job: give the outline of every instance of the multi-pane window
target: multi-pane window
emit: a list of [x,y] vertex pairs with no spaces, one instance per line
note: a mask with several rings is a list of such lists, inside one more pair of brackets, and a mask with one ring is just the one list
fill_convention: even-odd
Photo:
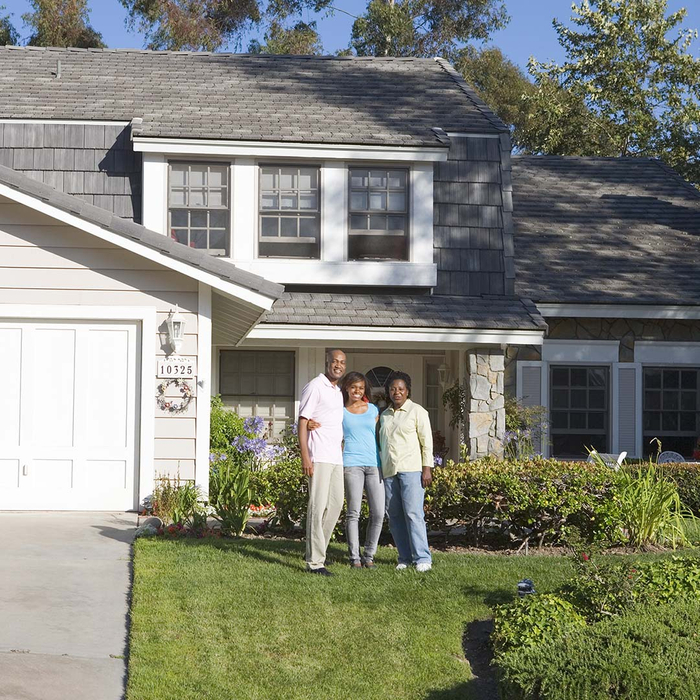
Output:
[[607,367],[565,366],[552,366],[550,377],[550,431],[553,456],[586,458],[588,449],[593,448],[600,452],[609,452],[609,372]]
[[645,455],[656,451],[656,444],[649,444],[653,438],[658,438],[662,444],[662,449],[679,452],[687,458],[691,458],[699,435],[699,424],[700,404],[698,393],[700,387],[699,368],[675,368],[643,367],[643,430]]
[[348,252],[350,260],[374,259],[408,260],[408,171],[401,169],[354,169],[350,169],[350,218]]
[[265,420],[268,427],[268,435],[273,438],[277,438],[285,427],[294,420],[294,351],[262,351],[222,350],[220,354],[220,393],[225,404],[229,406],[242,417],[260,416]]
[[307,258],[318,259],[320,255],[320,206],[319,169],[315,167],[285,166],[268,165],[260,167],[260,214],[258,252],[259,257]]
[[441,417],[442,413],[441,408],[441,388],[438,369],[442,361],[440,360],[427,360],[425,367],[425,374],[426,390],[424,406],[428,412],[430,419],[430,423],[434,430],[441,430]]
[[190,247],[206,250],[213,255],[227,255],[229,228],[228,164],[188,163],[169,163],[169,228],[171,237],[181,243]]

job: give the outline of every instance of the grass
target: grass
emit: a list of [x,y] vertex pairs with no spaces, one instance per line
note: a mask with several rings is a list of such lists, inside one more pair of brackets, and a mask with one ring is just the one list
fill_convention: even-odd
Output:
[[518,579],[533,578],[539,591],[552,590],[572,572],[568,560],[553,556],[513,557],[475,554],[435,553],[434,569],[426,574],[394,571],[395,551],[382,547],[377,555],[378,571],[352,570],[344,564],[344,547],[332,544],[329,553],[336,576],[330,579],[304,574],[303,542],[254,539],[233,541],[140,539],[136,542],[127,700],[345,700],[349,698],[407,700],[438,700],[482,698],[464,655],[462,638],[469,623],[491,617],[491,605],[513,599]]

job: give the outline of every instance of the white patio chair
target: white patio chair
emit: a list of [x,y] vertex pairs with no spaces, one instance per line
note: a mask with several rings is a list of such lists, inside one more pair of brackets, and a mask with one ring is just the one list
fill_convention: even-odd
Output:
[[657,460],[657,464],[672,463],[685,463],[686,461],[684,457],[680,453],[673,451],[663,451],[659,456]]
[[626,451],[621,452],[618,456],[613,453],[599,453],[593,449],[589,454],[587,461],[590,462],[594,462],[594,455],[598,455],[605,464],[617,471],[627,455]]

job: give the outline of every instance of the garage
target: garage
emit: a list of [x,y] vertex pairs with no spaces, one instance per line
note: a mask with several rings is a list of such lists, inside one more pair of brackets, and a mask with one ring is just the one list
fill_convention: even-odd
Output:
[[44,320],[0,320],[0,365],[3,376],[0,405],[0,510],[130,510],[137,506],[138,462],[137,442],[139,361],[139,324],[135,322],[111,322]]

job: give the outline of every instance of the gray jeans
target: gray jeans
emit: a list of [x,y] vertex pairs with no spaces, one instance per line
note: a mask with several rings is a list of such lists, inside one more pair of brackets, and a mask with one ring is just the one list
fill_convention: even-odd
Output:
[[[346,532],[350,562],[372,561],[376,552],[378,541],[381,531],[385,513],[385,493],[380,468],[370,466],[364,467],[344,467],[345,490],[347,503]],[[370,512],[370,519],[367,528],[365,544],[363,554],[360,558],[359,518],[362,500],[363,488],[366,493]]]

